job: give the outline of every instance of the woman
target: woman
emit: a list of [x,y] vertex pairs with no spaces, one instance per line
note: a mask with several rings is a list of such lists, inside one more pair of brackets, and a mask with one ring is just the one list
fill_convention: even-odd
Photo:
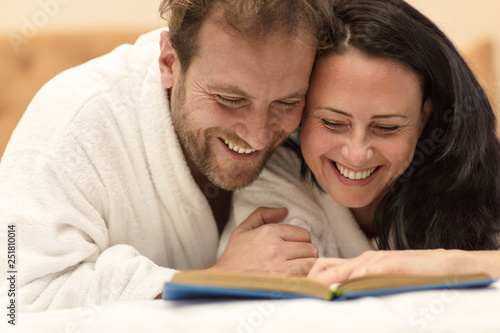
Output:
[[[449,40],[434,24],[412,7],[400,0],[337,0],[334,7],[335,31],[331,32],[332,46],[322,51],[315,65],[300,134],[300,144],[304,159],[313,174],[313,178],[326,193],[320,194],[304,184],[289,188],[281,195],[292,199],[281,202],[271,201],[272,206],[285,205],[290,211],[287,221],[300,220],[299,225],[306,225],[321,253],[342,258],[320,258],[308,276],[329,284],[368,274],[388,273],[437,275],[483,271],[500,278],[500,227],[500,149],[495,133],[494,115],[484,92],[466,64]],[[269,205],[264,195],[273,198],[281,194],[270,192],[281,187],[279,179],[292,179],[295,174],[293,162],[288,168],[284,161],[293,157],[281,151],[273,159],[269,167],[252,187],[235,195],[235,216],[243,209],[237,206]],[[377,249],[394,251],[368,251],[374,239]],[[355,233],[352,219],[364,236]],[[302,203],[307,197],[315,203]],[[294,197],[302,198],[295,203]]]
[[[482,89],[465,63],[450,42],[439,29],[421,14],[402,1],[338,1],[334,10],[337,25],[331,49],[326,51],[316,65],[308,108],[303,121],[301,144],[305,160],[321,185],[338,203],[349,208],[366,234],[377,237],[379,249],[389,250],[424,249],[496,250],[499,246],[500,200],[499,146],[495,133],[493,112]],[[352,260],[319,260],[309,275],[325,282],[334,282],[368,273],[387,272],[402,272],[439,274],[486,270],[497,277],[500,272],[499,252],[433,251],[369,253]]]

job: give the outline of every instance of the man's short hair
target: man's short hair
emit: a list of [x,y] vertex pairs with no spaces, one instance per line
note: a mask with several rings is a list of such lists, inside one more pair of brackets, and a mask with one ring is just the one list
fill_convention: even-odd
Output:
[[311,36],[311,40],[317,40],[320,47],[322,42],[321,35],[325,25],[329,25],[333,17],[331,14],[333,5],[332,0],[163,0],[160,6],[160,14],[168,23],[169,33],[172,46],[176,51],[181,65],[182,73],[186,72],[193,58],[197,54],[199,47],[199,32],[204,22],[209,18],[215,22],[231,28],[245,38],[263,39],[275,32],[279,32],[289,37],[295,37],[300,30]]

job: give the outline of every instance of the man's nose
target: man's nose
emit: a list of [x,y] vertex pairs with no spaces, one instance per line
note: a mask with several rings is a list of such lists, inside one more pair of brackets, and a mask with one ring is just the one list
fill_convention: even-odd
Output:
[[255,107],[250,112],[246,113],[244,117],[236,128],[236,134],[251,146],[254,150],[261,150],[266,147],[273,136],[273,129],[276,125],[271,111],[266,107]]

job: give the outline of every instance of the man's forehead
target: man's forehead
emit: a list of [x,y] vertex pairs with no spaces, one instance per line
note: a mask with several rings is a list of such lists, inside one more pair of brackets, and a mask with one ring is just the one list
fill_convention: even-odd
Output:
[[199,32],[199,41],[201,48],[206,43],[212,42],[215,37],[222,34],[230,38],[251,44],[257,47],[261,45],[279,40],[290,43],[294,43],[298,41],[302,42],[304,47],[316,51],[317,49],[317,37],[299,29],[292,33],[283,29],[282,27],[277,26],[273,29],[268,31],[264,34],[253,31],[240,31],[229,25],[222,19],[217,19],[211,16],[203,23]]
[[231,95],[260,99],[264,98],[273,100],[284,99],[300,99],[306,95],[309,83],[309,77],[315,55],[315,49],[312,45],[310,48],[304,47],[300,39],[290,40],[285,34],[275,33],[266,40],[260,41],[249,40],[239,35],[234,31],[224,29],[222,25],[207,21],[200,32],[200,47],[187,72],[191,74],[198,85],[202,86],[209,91]]

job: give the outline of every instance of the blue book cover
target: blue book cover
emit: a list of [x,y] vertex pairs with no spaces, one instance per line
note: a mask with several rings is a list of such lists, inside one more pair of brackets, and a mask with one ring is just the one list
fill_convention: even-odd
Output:
[[216,299],[226,298],[235,299],[277,299],[300,298],[313,298],[338,301],[368,296],[376,296],[423,290],[442,289],[471,288],[487,287],[497,280],[484,274],[480,274],[446,277],[385,276],[372,276],[351,280],[331,288],[307,279],[298,277],[289,277],[261,274],[211,273],[200,271],[189,271],[179,273],[169,282],[165,283],[163,293],[163,300]]

